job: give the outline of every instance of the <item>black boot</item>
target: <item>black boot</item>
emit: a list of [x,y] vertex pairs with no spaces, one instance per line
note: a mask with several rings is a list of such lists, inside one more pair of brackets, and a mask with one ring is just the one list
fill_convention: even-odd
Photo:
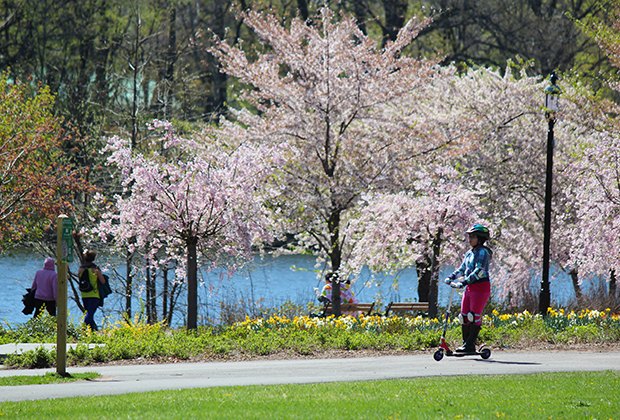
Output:
[[475,325],[475,324],[470,326],[470,333],[468,337],[464,346],[464,352],[467,353],[474,353],[476,350],[476,343],[481,327],[480,325]]
[[463,344],[454,351],[458,352],[466,352],[466,344],[471,332],[471,324],[463,324],[461,325],[462,331]]

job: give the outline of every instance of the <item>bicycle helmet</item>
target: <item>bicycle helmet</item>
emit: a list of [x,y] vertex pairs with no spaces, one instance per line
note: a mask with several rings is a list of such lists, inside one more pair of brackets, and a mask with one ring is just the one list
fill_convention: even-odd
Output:
[[490,232],[488,228],[481,224],[474,224],[471,228],[466,231],[467,234],[474,234],[480,238],[484,240],[488,240],[490,237]]

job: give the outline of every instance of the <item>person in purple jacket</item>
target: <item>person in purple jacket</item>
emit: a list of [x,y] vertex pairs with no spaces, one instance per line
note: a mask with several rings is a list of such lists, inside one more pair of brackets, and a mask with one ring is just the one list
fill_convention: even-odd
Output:
[[50,316],[56,316],[57,281],[57,274],[55,270],[55,261],[53,258],[47,257],[44,263],[44,268],[36,272],[34,280],[31,287],[35,292],[35,309],[34,317],[38,316],[44,305]]

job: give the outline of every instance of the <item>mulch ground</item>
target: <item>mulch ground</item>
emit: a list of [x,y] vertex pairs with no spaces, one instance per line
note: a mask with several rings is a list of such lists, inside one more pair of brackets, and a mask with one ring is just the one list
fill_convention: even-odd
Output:
[[[171,357],[153,358],[149,359],[143,358],[107,362],[96,365],[119,365],[142,364],[158,364],[202,362],[231,362],[260,360],[323,359],[352,358],[394,356],[417,355],[425,354],[432,355],[434,349],[419,351],[389,350],[384,351],[374,350],[330,350],[307,354],[302,354],[284,351],[267,355],[255,355],[242,353],[216,356],[200,356],[187,359],[180,359]],[[620,341],[619,343],[558,345],[546,343],[536,343],[528,347],[492,348],[493,352],[507,351],[512,352],[547,351],[557,352],[564,351],[589,352],[605,352],[620,351]]]

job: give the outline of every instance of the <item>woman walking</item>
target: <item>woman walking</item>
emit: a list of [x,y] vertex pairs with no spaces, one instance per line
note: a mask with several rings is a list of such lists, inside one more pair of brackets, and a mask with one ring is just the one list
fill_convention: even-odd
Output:
[[35,305],[36,309],[34,315],[35,318],[41,313],[44,307],[51,316],[56,316],[57,281],[57,274],[55,270],[55,259],[48,257],[45,260],[43,269],[37,271],[31,287],[34,291]]
[[94,331],[98,330],[94,317],[96,310],[100,306],[101,298],[99,291],[99,283],[105,284],[106,280],[98,266],[93,263],[97,255],[95,251],[87,250],[83,256],[83,262],[78,271],[78,278],[88,280],[86,284],[91,286],[89,287],[80,287],[84,307],[86,311],[84,322],[87,325]]

